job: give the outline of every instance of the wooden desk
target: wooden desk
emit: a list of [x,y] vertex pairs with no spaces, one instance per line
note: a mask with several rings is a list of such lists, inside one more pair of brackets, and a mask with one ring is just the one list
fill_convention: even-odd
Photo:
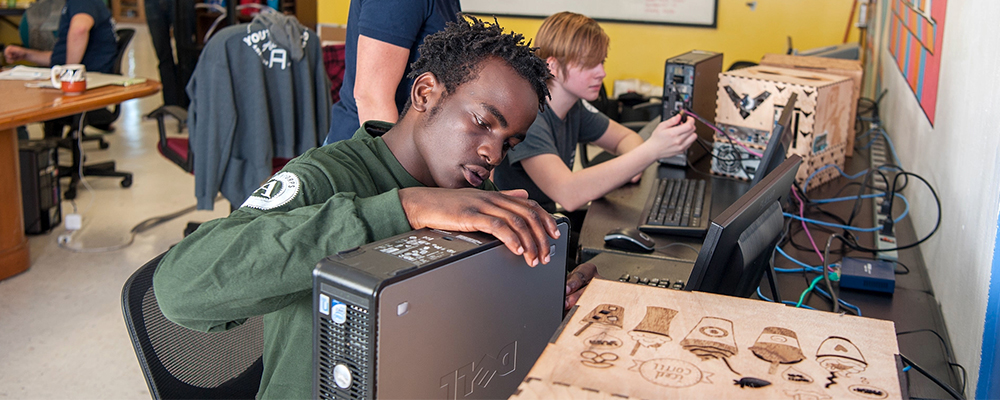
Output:
[[[955,369],[949,367],[950,341],[940,306],[934,296],[920,248],[899,251],[899,261],[909,268],[910,273],[895,275],[895,292],[891,294],[844,289],[839,292],[840,298],[861,308],[865,317],[894,321],[897,332],[913,332],[898,337],[900,352],[955,388],[960,388],[961,381]],[[623,271],[636,271],[648,277],[663,277],[686,273],[685,265],[676,262],[670,263],[661,260],[689,259],[693,269],[693,251],[677,246],[648,254],[628,253],[603,246],[603,234],[611,228],[636,224],[651,187],[646,181],[648,177],[663,176],[667,167],[651,166],[644,175],[642,183],[619,188],[591,204],[581,230],[581,260],[592,260],[605,278],[614,280],[621,276]],[[783,300],[797,300],[813,275],[781,273],[776,279]],[[910,374],[909,395],[920,398],[949,398],[949,394],[921,375]],[[713,179],[713,218],[725,210],[715,202],[732,203],[735,193],[727,193],[720,197],[717,188],[730,187],[738,189],[740,183],[717,177]],[[846,180],[839,178],[808,193],[813,199],[855,195],[857,189],[839,192]],[[914,243],[918,238],[908,216],[895,226],[897,240],[902,244]],[[659,246],[672,242],[688,243],[699,249],[703,240],[650,234]],[[800,250],[787,244],[783,249],[794,258],[808,262],[817,262],[817,256],[813,250]],[[852,172],[867,168],[867,150],[847,159],[846,170]],[[845,218],[852,212],[853,202],[842,202],[823,206],[827,211]],[[864,202],[855,220],[856,226],[870,226],[872,218],[870,200]],[[830,303],[816,295],[809,295],[803,303],[821,310],[830,310]],[[858,233],[859,244],[869,248],[875,246],[871,233]],[[776,256],[775,268],[799,268],[795,264],[781,256]],[[872,258],[872,253],[851,250],[843,255],[860,258]],[[808,246],[804,233],[797,230],[792,239],[797,243]],[[760,288],[764,296],[772,296],[765,277]],[[831,258],[844,256],[831,249]],[[822,230],[811,225],[814,235]],[[939,333],[943,340],[938,340],[931,331]],[[689,169],[685,173],[692,177],[694,172]],[[828,237],[824,232],[817,240]],[[838,251],[840,242],[834,242]],[[702,167],[704,160],[697,164]]]
[[16,128],[25,124],[53,119],[104,107],[131,99],[152,95],[160,91],[160,83],[151,81],[127,87],[107,86],[90,90],[80,96],[62,96],[61,92],[53,89],[26,88],[23,81],[0,81],[0,161],[0,236],[0,281],[26,270],[30,264],[28,245],[24,229],[18,145]]

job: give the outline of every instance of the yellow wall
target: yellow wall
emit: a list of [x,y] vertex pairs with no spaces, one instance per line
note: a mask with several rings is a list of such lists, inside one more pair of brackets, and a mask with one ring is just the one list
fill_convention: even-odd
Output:
[[347,24],[347,13],[350,4],[350,0],[319,0],[317,6],[317,20],[319,23],[342,24]]
[[[664,59],[694,49],[722,52],[724,56],[724,69],[737,60],[758,61],[766,53],[784,53],[787,49],[787,37],[791,35],[793,47],[800,50],[842,43],[853,0],[757,0],[756,10],[752,10],[746,4],[751,0],[718,0],[718,21],[716,29],[656,25],[601,22],[602,26],[612,39],[605,67],[608,74],[605,82],[610,88],[615,79],[638,78],[657,85],[662,85]],[[350,0],[327,0],[319,2],[318,13],[319,22],[345,24]],[[499,18],[500,24],[508,29],[523,33],[529,38],[533,38],[542,20],[534,18],[506,18]],[[858,30],[853,27],[856,17],[852,19],[849,41],[857,42]]]
[[[0,43],[9,44],[20,44],[21,42],[18,30],[9,24],[5,22],[0,22]],[[14,23],[19,23],[21,17],[3,17]]]

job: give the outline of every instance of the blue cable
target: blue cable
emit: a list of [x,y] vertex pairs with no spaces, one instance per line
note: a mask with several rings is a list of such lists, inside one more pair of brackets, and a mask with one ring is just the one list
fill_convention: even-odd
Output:
[[878,128],[869,128],[866,132],[856,137],[856,141],[858,140],[862,140],[873,132],[877,131]]
[[[849,226],[821,221],[802,217],[789,213],[783,213],[783,216],[797,220],[818,225],[848,230],[863,232],[874,232],[882,229],[882,227],[862,228]],[[902,214],[893,220],[894,224],[900,222],[908,213],[910,205],[907,199],[897,192],[896,197],[901,198],[905,204],[905,208]]]
[[[851,309],[855,310],[858,316],[861,316],[861,312],[860,308],[849,303],[841,299],[838,299],[840,304]],[[758,285],[756,292],[759,298],[768,302],[774,302],[773,300],[763,295]],[[813,289],[827,296],[827,297],[831,297],[823,290],[818,286]],[[793,306],[796,305],[796,302],[788,301],[783,301],[784,304]],[[804,304],[799,307],[813,310],[817,310],[814,308]]]
[[863,176],[868,171],[862,171],[857,174],[852,176],[845,173],[840,167],[835,164],[827,164],[813,172],[805,181],[803,187],[808,189],[809,183],[814,176],[824,170],[832,167],[836,169],[842,176],[848,179],[854,179],[858,177]]
[[[842,305],[849,308],[853,309],[859,317],[862,316],[860,308],[849,303],[843,300],[838,298],[838,302]],[[827,292],[818,286],[813,289],[824,295],[832,298]]]
[[777,252],[787,259],[803,267],[804,268],[798,269],[793,269],[775,268],[775,272],[801,272],[806,271],[820,273],[823,267],[819,266],[811,266],[804,263],[794,258],[787,254],[784,250],[779,247],[776,247]]
[[[766,297],[761,293],[760,288],[759,286],[757,289],[757,294],[759,298],[768,302],[774,302],[773,300]],[[787,305],[794,306],[796,305],[796,303],[791,301],[783,301],[782,303]],[[801,305],[800,309],[801,308],[805,308],[811,310],[816,310],[816,309],[807,305]]]
[[[812,199],[811,202],[819,204],[823,204],[836,202],[854,200],[858,198],[858,196],[848,196],[846,197],[833,198],[825,199]],[[863,195],[860,197],[864,199],[880,197],[884,197],[887,195],[884,193],[876,193],[874,194]]]
[[[844,172],[840,167],[835,164],[827,164],[813,172],[805,181],[803,187],[808,188],[809,183],[814,176],[820,172],[828,168],[832,167],[837,169],[841,176],[847,179],[855,179],[865,175],[869,170],[861,171],[854,175],[850,175]],[[903,171],[903,169],[895,166],[884,165],[877,167],[878,169]]]
[[893,143],[884,129],[880,127],[879,131],[883,137],[884,137],[893,156],[894,162],[895,160],[896,165],[902,165],[899,158],[897,154]]
[[[867,149],[871,147],[877,139],[877,137],[874,137],[870,140],[869,140],[865,146],[861,147],[861,149]],[[871,132],[877,130],[870,130],[870,131],[866,133],[866,135]]]

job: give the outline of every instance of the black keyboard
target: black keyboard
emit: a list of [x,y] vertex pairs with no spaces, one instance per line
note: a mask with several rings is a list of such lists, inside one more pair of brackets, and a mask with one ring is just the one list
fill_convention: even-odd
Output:
[[711,185],[709,181],[702,179],[679,179],[661,178],[656,182],[643,210],[639,229],[645,233],[680,235],[687,236],[703,236],[707,231],[710,219],[711,191]]
[[642,277],[625,273],[618,280],[622,282],[634,283],[642,285],[645,285],[663,288],[669,288],[679,290],[684,290],[684,282],[681,280],[674,281],[672,285],[669,279],[651,278]]

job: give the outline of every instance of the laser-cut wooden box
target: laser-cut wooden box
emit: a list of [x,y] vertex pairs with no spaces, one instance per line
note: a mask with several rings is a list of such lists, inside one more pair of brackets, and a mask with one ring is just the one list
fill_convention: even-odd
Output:
[[759,65],[795,69],[804,71],[828,74],[846,77],[851,80],[852,90],[849,119],[851,123],[847,136],[846,156],[850,158],[853,154],[853,144],[857,134],[854,122],[856,117],[857,105],[859,99],[864,72],[860,61],[820,57],[778,54],[765,54]]
[[[720,73],[716,114],[716,124],[734,139],[762,153],[775,121],[783,109],[791,93],[796,93],[797,99],[791,125],[794,136],[787,153],[800,155],[805,160],[797,176],[797,182],[802,185],[807,177],[821,165],[811,168],[817,157],[843,168],[848,142],[849,132],[854,132],[851,118],[853,89],[851,80],[846,77],[801,70],[764,66],[757,66]],[[812,179],[807,190],[819,186],[837,175],[823,174]],[[713,162],[713,173],[740,177],[724,170],[717,170]],[[716,134],[715,142],[728,144],[728,139]]]
[[665,289],[636,284],[594,279],[578,301],[576,310],[566,317],[560,331],[531,369],[511,399],[789,399],[902,399],[903,395],[896,356],[899,352],[893,322],[789,307],[775,303],[703,293]]

